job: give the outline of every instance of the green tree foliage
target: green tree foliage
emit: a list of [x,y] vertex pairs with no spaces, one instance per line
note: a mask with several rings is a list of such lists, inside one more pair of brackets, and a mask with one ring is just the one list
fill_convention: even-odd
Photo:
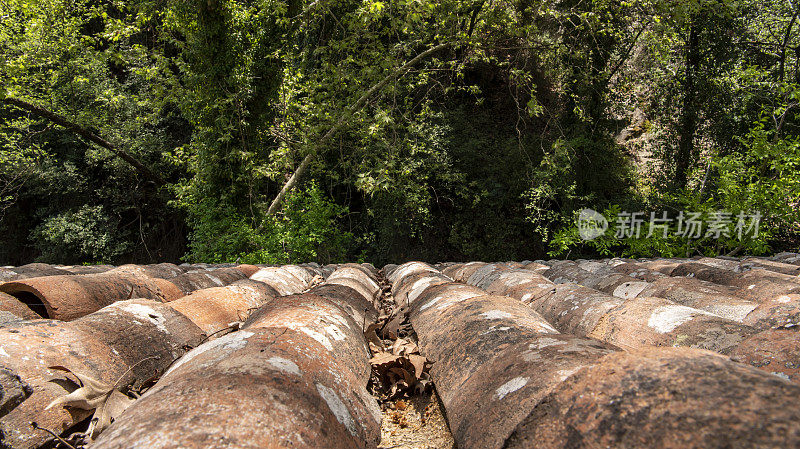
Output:
[[[156,23],[120,2],[106,3],[75,1],[11,1],[0,4],[0,48],[3,54],[0,70],[3,100],[19,99],[48,111],[107,140],[162,179],[178,179],[184,169],[171,167],[161,155],[189,136],[183,119],[178,112],[172,87],[176,82],[169,57],[156,35]],[[0,254],[8,263],[23,263],[37,257],[54,258],[56,253],[63,264],[103,259],[138,260],[179,257],[185,244],[182,240],[183,218],[167,208],[168,193],[112,151],[89,142],[86,138],[28,110],[9,105],[0,110],[5,139],[2,145],[6,160],[25,160],[24,168],[19,164],[3,165],[2,184],[13,187],[1,225],[6,239]],[[89,220],[98,218],[97,232],[80,232],[77,223]],[[39,252],[43,247],[64,242],[64,248]],[[59,233],[72,234],[64,241],[49,238]],[[77,247],[99,245],[96,250],[72,251]],[[56,234],[53,227],[74,220],[73,226],[62,227]],[[122,246],[108,242],[126,242]]]
[[[66,262],[172,260],[262,262],[368,260],[378,263],[409,259],[518,259],[542,257],[549,251],[563,255],[621,254],[632,255],[763,252],[798,244],[797,112],[800,77],[800,25],[796,6],[782,1],[679,0],[546,0],[521,2],[473,0],[372,0],[122,1],[10,0],[0,3],[0,84],[0,227],[7,237],[0,258],[12,263],[42,260]],[[611,214],[623,211],[763,211],[763,233],[756,239],[580,239],[574,226],[575,213],[586,206]]]
[[102,206],[91,207],[83,206],[77,210],[66,212],[48,218],[34,230],[33,235],[41,253],[40,257],[42,261],[54,263],[73,258],[96,261],[110,261],[129,250],[127,243],[115,231],[117,225],[107,213]]
[[674,216],[680,211],[699,213],[707,219],[717,212],[739,213],[758,210],[763,216],[758,238],[670,238],[612,239],[612,229],[602,238],[589,242],[580,239],[574,222],[575,208],[551,243],[552,254],[565,255],[625,255],[630,256],[764,253],[798,246],[797,185],[800,175],[796,169],[797,157],[796,139],[798,122],[796,92],[800,74],[800,34],[798,30],[798,8],[790,2],[744,2],[698,1],[642,4],[649,15],[640,19],[647,24],[634,51],[637,55],[621,68],[613,90],[620,100],[621,110],[639,108],[645,118],[636,125],[644,136],[624,144],[641,159],[637,187],[626,200],[617,202],[583,201],[583,205],[610,213],[624,210],[667,211]]
[[193,231],[190,247],[192,257],[212,263],[238,260],[243,263],[285,263],[303,261],[317,261],[327,263],[344,259],[353,245],[353,235],[340,229],[337,223],[347,213],[347,209],[330,201],[316,184],[311,183],[307,188],[291,193],[280,214],[266,218],[258,230],[248,226],[246,217],[236,216],[234,212],[215,209],[194,216],[206,217],[216,213],[217,220],[203,220],[192,225]]

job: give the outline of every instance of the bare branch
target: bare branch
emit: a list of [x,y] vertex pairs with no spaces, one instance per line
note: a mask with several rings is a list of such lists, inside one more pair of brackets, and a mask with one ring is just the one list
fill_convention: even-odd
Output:
[[37,115],[65,128],[86,139],[110,151],[115,155],[129,164],[144,177],[150,179],[160,186],[166,183],[161,177],[154,173],[146,166],[124,150],[104,139],[88,129],[68,120],[68,119],[61,115],[36,105],[20,99],[9,97],[2,98],[3,103],[17,107]]

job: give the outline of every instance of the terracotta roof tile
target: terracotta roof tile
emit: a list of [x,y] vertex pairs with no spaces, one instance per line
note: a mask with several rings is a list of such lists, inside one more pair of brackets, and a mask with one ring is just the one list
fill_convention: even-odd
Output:
[[0,447],[37,448],[54,444],[52,436],[29,423],[66,435],[85,428],[91,410],[47,405],[71,391],[71,375],[52,367],[62,366],[105,383],[147,390],[92,443],[90,448],[266,447],[377,448],[382,415],[372,389],[386,377],[372,371],[369,334],[375,323],[400,322],[407,338],[431,364],[429,371],[455,441],[460,448],[569,447],[794,447],[800,442],[800,254],[784,253],[768,258],[623,259],[523,261],[388,265],[379,272],[370,264],[260,266],[228,264],[172,264],[78,267],[38,264],[0,269],[0,330]]
[[[336,304],[354,299],[371,305],[372,297],[352,298],[360,295],[359,290],[326,283],[301,294],[286,296],[270,301],[251,314],[240,330],[203,344],[190,352],[171,368],[146,395],[127,410],[93,446],[98,448],[135,447],[163,448],[176,447],[274,447],[286,445],[323,448],[375,447],[379,436],[380,414],[376,401],[365,389],[370,375],[369,354],[361,325],[348,311]],[[374,282],[363,270],[347,268],[332,274],[335,279],[352,278],[365,285]],[[277,270],[260,271],[259,279],[270,275],[284,279]]]

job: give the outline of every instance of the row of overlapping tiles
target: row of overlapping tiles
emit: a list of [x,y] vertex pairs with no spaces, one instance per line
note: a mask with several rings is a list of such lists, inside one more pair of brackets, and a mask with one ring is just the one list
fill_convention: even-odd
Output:
[[[800,386],[792,382],[799,364],[796,325],[798,301],[797,255],[783,254],[771,259],[628,260],[445,264],[436,267],[416,262],[384,267],[398,307],[406,306],[423,355],[434,362],[431,374],[439,392],[456,442],[463,448],[508,447],[774,447],[800,444]],[[375,447],[378,438],[379,412],[365,388],[369,375],[369,353],[361,330],[376,319],[374,300],[380,291],[372,267],[347,264],[340,267],[269,267],[227,287],[204,289],[174,301],[124,300],[68,323],[57,321],[12,321],[0,329],[0,365],[7,368],[0,417],[5,445],[34,448],[48,438],[26,425],[32,420],[60,431],[87,416],[71,409],[44,409],[49,402],[66,392],[48,366],[59,365],[86,371],[107,382],[140,383],[166,370],[158,382],[128,409],[93,444],[99,447]],[[187,350],[234,321],[245,319],[239,331],[205,342],[178,359]],[[327,276],[324,282],[300,293]]]
[[[269,447],[268,440],[297,446],[352,447],[356,442],[377,440],[381,412],[365,388],[370,374],[369,353],[363,338],[362,324],[377,319],[373,301],[380,291],[372,266],[349,264],[337,266],[226,267],[166,273],[175,266],[122,267],[91,274],[53,273],[0,284],[0,290],[10,293],[1,305],[6,312],[0,333],[0,447],[31,448],[47,444],[54,438],[41,427],[61,434],[90,416],[98,404],[67,403],[70,407],[47,407],[72,391],[60,366],[107,386],[132,385],[134,389],[156,377],[159,381],[120,415],[108,429],[96,429],[97,447]],[[35,319],[14,294],[51,316],[70,319]],[[236,321],[238,331],[214,338]]]
[[800,413],[795,405],[800,389],[794,381],[800,359],[800,334],[796,333],[800,287],[796,254],[781,260],[746,259],[558,261],[490,264],[482,263],[428,265],[414,264],[385,268],[392,282],[395,302],[410,305],[410,321],[418,336],[420,352],[433,362],[431,374],[441,398],[458,447],[792,447],[800,444]]

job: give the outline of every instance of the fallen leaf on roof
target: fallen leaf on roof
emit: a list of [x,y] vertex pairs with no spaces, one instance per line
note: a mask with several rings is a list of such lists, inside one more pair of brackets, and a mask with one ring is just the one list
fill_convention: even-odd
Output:
[[376,330],[380,327],[380,323],[373,323],[368,326],[364,333],[366,339],[369,343],[378,347],[382,351],[384,350],[383,341],[377,336]]
[[94,439],[106,428],[113,423],[115,417],[122,413],[135,400],[118,391],[115,385],[109,385],[90,376],[76,372],[63,366],[51,366],[50,368],[72,374],[79,382],[75,382],[67,376],[67,380],[72,381],[78,387],[73,391],[52,401],[45,409],[46,410],[56,406],[71,407],[94,412],[87,435]]

